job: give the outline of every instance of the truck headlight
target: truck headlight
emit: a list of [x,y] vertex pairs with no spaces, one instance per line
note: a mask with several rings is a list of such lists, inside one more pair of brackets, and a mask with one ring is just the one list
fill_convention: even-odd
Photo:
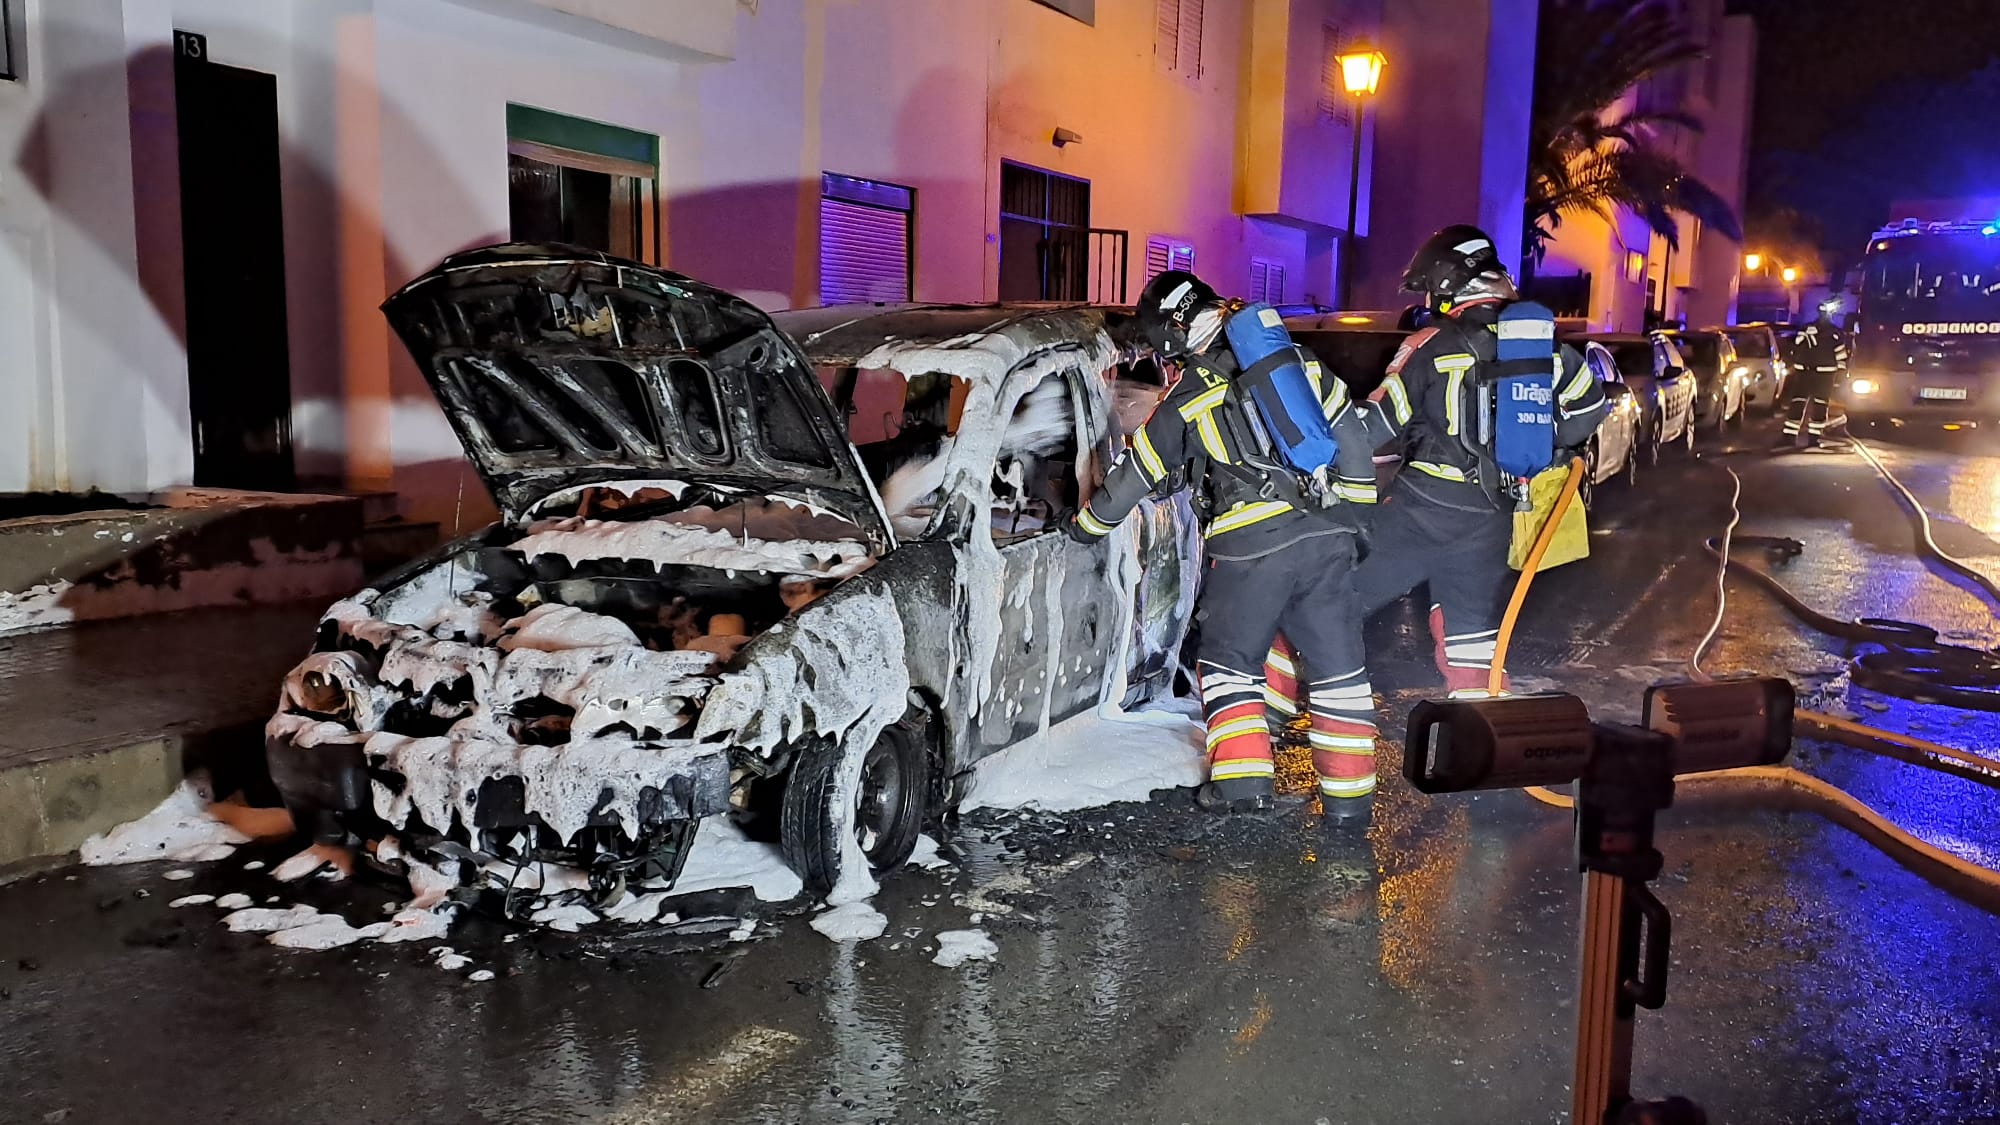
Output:
[[1872,378],[1861,377],[1852,379],[1849,384],[1849,391],[1855,395],[1864,396],[1875,393],[1879,388],[1878,382]]

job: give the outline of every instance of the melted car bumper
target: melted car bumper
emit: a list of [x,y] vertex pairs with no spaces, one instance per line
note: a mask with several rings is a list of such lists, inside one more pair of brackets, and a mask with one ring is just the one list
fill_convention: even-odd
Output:
[[[455,816],[468,829],[508,828],[543,822],[567,837],[586,826],[622,825],[629,834],[728,811],[731,759],[726,747],[683,743],[657,744],[605,740],[550,747],[504,746],[480,742],[355,735],[301,740],[296,732],[278,731],[266,735],[268,769],[288,809],[315,833],[330,833],[338,823],[353,829],[356,817],[377,823],[386,830],[404,829],[419,815],[433,832],[447,832]],[[408,769],[412,754],[421,756],[423,770]]]

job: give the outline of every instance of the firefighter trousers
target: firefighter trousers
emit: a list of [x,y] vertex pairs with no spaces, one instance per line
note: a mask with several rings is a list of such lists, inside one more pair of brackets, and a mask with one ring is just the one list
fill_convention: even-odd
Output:
[[1208,736],[1209,778],[1221,791],[1269,792],[1275,781],[1274,733],[1266,711],[1267,679],[1259,674],[1281,633],[1298,657],[1300,672],[1288,660],[1283,687],[1295,691],[1294,676],[1301,682],[1311,719],[1309,738],[1320,791],[1324,799],[1367,799],[1376,788],[1374,699],[1365,666],[1359,605],[1353,588],[1355,546],[1352,534],[1313,536],[1252,560],[1212,560],[1201,597],[1197,663]]
[[1379,508],[1369,528],[1370,551],[1355,575],[1356,595],[1363,620],[1420,586],[1428,586],[1430,630],[1434,641],[1434,659],[1453,698],[1486,696],[1505,602],[1516,576],[1506,562],[1514,527],[1510,512],[1452,509],[1405,493],[1389,497]]

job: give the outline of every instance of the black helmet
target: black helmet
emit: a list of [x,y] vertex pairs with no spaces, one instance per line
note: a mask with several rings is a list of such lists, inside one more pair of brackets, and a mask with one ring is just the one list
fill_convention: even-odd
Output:
[[1161,273],[1147,283],[1138,300],[1137,314],[1142,331],[1151,346],[1163,357],[1174,359],[1184,356],[1189,350],[1189,334],[1195,317],[1202,309],[1220,302],[1220,297],[1210,286],[1186,271],[1169,270]]
[[1505,282],[1508,290],[1512,288],[1511,280],[1491,238],[1478,227],[1458,223],[1437,232],[1419,248],[1409,263],[1402,280],[1403,290],[1425,294],[1427,304],[1440,307],[1453,303],[1479,279]]

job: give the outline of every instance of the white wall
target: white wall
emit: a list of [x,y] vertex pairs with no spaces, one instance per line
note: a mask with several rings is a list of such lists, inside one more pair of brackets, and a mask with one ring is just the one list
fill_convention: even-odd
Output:
[[0,334],[8,375],[0,384],[0,491],[97,488],[130,494],[189,478],[192,465],[179,277],[177,161],[171,143],[171,83],[161,81],[171,29],[164,0],[35,0],[25,7],[26,33],[16,41],[24,78],[0,88],[0,247],[11,282],[0,291]]

